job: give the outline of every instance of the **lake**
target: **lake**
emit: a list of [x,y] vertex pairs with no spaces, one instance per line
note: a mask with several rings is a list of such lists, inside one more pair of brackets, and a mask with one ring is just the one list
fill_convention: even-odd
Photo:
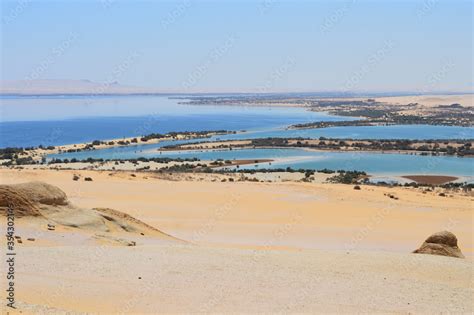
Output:
[[0,147],[22,147],[42,145],[58,145],[143,135],[153,133],[164,133],[172,131],[231,130],[270,130],[293,124],[314,121],[327,121],[342,120],[346,118],[328,115],[324,113],[310,112],[301,108],[282,108],[227,106],[195,106],[178,104],[178,100],[170,99],[166,96],[155,96],[81,97],[56,97],[0,97]]
[[[143,135],[156,132],[218,130],[247,131],[234,134],[214,136],[210,139],[194,140],[199,141],[278,137],[381,139],[460,139],[473,138],[474,128],[450,126],[426,126],[422,125],[339,127],[319,129],[287,130],[287,125],[317,121],[330,121],[345,120],[349,118],[308,111],[303,108],[286,108],[242,106],[194,106],[177,104],[181,100],[171,99],[167,96],[104,96],[96,97],[74,96],[57,96],[53,97],[1,97],[0,147],[58,145]],[[50,157],[85,159],[89,158],[119,159],[160,156],[181,157],[196,157],[203,160],[228,159],[257,159],[268,158],[277,160],[270,165],[260,165],[256,167],[277,168],[290,166],[294,168],[362,170],[374,174],[444,174],[468,176],[473,175],[473,165],[470,158],[442,157],[396,154],[331,152],[320,152],[297,149],[268,149],[201,152],[168,152],[160,154],[156,149],[165,145],[184,142],[168,141],[157,144],[141,145],[56,155]]]
[[23,147],[43,145],[59,145],[142,135],[156,132],[217,130],[222,129],[235,131],[246,130],[250,132],[241,134],[221,136],[222,139],[230,139],[268,137],[304,137],[317,138],[321,137],[367,139],[440,139],[473,138],[474,129],[454,126],[385,126],[337,127],[321,129],[286,130],[287,125],[317,121],[332,121],[352,119],[347,117],[339,117],[307,110],[303,108],[287,108],[240,106],[194,106],[177,104],[181,100],[171,99],[167,96],[74,96],[12,97],[2,96],[0,100],[0,147]]
[[317,170],[326,168],[333,170],[358,170],[377,175],[406,175],[411,174],[468,176],[474,176],[474,166],[472,158],[463,158],[451,156],[427,156],[404,154],[357,152],[326,152],[295,148],[273,149],[249,149],[215,150],[175,151],[167,151],[159,152],[155,149],[151,149],[143,145],[141,150],[123,150],[131,148],[116,148],[51,155],[50,158],[69,158],[85,159],[89,157],[108,159],[127,159],[141,157],[197,158],[201,160],[215,160],[220,159],[227,160],[242,159],[246,160],[269,159],[274,159],[274,162],[239,167],[248,169],[265,168],[271,169],[291,167],[295,169],[303,168]]

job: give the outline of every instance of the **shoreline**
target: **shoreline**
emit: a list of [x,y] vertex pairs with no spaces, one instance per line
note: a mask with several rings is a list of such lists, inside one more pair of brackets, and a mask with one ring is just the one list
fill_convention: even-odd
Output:
[[[341,184],[349,186],[358,185],[381,187],[398,187],[389,182],[385,184],[371,181],[365,183],[363,178],[374,179],[387,178],[395,181],[401,188],[406,184],[412,183],[424,186],[441,187],[446,184],[461,184],[473,180],[474,176],[468,175],[436,174],[424,174],[374,173],[370,173],[360,178],[357,182],[351,183],[327,182],[328,178],[338,174],[338,170],[317,170],[276,167],[281,163],[292,161],[307,160],[303,157],[300,159],[296,158],[268,159],[253,159],[231,160],[232,164],[227,164],[223,160],[218,164],[213,161],[200,160],[193,162],[185,162],[196,167],[182,171],[172,169],[182,164],[172,161],[167,163],[145,162],[136,165],[128,161],[119,164],[118,168],[114,161],[98,162],[59,163],[44,165],[27,165],[22,167],[12,168],[0,167],[0,171],[74,171],[80,172],[85,171],[96,172],[100,174],[106,172],[110,174],[119,173],[134,177],[138,175],[146,177],[161,176],[168,173],[167,178],[174,180],[203,176],[214,175],[221,179],[230,178],[237,180],[243,176],[252,181],[252,178],[261,178],[265,182],[280,182],[272,174],[284,175],[285,181],[296,182],[323,183],[328,185]],[[261,165],[265,163],[271,163],[274,168],[237,168],[241,166]],[[305,176],[306,171],[311,171],[315,178],[308,180]],[[198,165],[205,164],[211,172],[206,171]]]
[[[369,153],[392,154],[422,155],[427,156],[442,156],[464,158],[472,158],[474,155],[465,155],[461,156],[457,155],[450,155],[444,152],[434,152],[438,155],[431,154],[435,151],[403,150],[360,149],[344,149],[340,147],[336,149],[332,148],[317,148],[301,145],[302,146],[292,145],[285,146],[277,145],[272,146],[266,145],[257,146],[251,144],[253,140],[266,140],[266,138],[257,138],[253,139],[229,140],[210,142],[204,142],[193,144],[188,144],[178,145],[174,148],[167,148],[167,147],[155,149],[147,150],[148,153],[153,152],[212,152],[238,150],[278,149],[300,149],[305,151],[343,153]],[[381,140],[357,140],[335,139],[331,138],[324,141],[337,141],[366,142],[374,141],[375,142]],[[301,140],[289,138],[287,139],[291,141],[320,141],[316,139],[303,139]],[[197,147],[210,144],[215,145],[204,148]],[[453,143],[448,140],[443,142]],[[284,138],[277,138],[283,140],[287,140]],[[425,143],[425,141],[420,141],[420,143]],[[398,140],[389,140],[393,142]],[[472,141],[466,140],[466,143]],[[229,145],[223,147],[221,145]]]
[[[195,132],[172,132],[175,136],[168,136],[171,133],[163,134],[163,137],[146,139],[148,140],[145,141],[141,139],[150,136],[150,135],[131,137],[118,138],[105,140],[96,140],[89,142],[76,143],[70,144],[44,147],[42,146],[38,146],[30,149],[19,147],[15,147],[11,149],[17,149],[22,148],[24,153],[20,156],[26,158],[30,157],[35,161],[41,161],[42,158],[48,155],[65,153],[72,152],[71,150],[77,150],[76,152],[88,151],[136,146],[151,144],[156,144],[164,141],[187,140],[201,139],[209,138],[216,135],[236,133],[232,131],[225,131],[226,133],[219,131],[204,131],[204,134],[200,134],[200,130]],[[3,148],[3,150],[9,149],[11,148]],[[99,144],[94,144],[95,141]]]
[[[301,169],[290,167],[279,168],[278,165],[290,162],[313,160],[315,157],[305,156],[297,156],[282,158],[223,159],[209,160],[203,160],[191,158],[174,158],[159,156],[161,157],[122,159],[98,159],[70,161],[66,159],[42,164],[35,164],[0,166],[0,169],[31,169],[77,170],[124,171],[150,173],[162,172],[177,173],[206,173],[206,168],[210,171],[214,169],[231,174],[240,173],[271,173],[283,168],[286,173],[309,171],[313,173],[326,173],[321,169]],[[366,175],[370,177],[389,177],[394,179],[398,184],[402,184],[408,180],[418,184],[439,185],[450,183],[457,183],[464,179],[469,182],[473,175],[467,174],[461,175],[448,173],[428,174],[419,175],[415,174],[374,172]],[[356,150],[352,151],[330,150],[324,150],[312,148],[296,147],[262,147],[257,148],[251,147],[239,147],[232,150],[277,149],[290,149],[320,152],[330,152],[344,154],[349,152],[353,153],[395,154],[422,155],[421,154],[409,151],[404,153],[397,151],[374,151]],[[203,149],[184,149],[180,148],[175,150],[186,152],[224,152],[231,151],[227,148]],[[269,162],[273,167],[248,168],[238,169],[239,166],[261,165]],[[452,178],[448,181],[439,182],[441,178]],[[337,170],[328,170],[333,174],[338,174]],[[175,151],[172,148],[164,151]],[[378,185],[374,181],[371,185]]]

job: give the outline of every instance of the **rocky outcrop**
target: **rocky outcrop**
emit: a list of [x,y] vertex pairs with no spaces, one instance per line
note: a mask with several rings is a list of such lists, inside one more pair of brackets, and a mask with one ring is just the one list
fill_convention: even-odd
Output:
[[441,231],[443,232],[438,232],[429,236],[421,246],[412,253],[426,254],[447,256],[461,258],[465,258],[461,251],[457,245],[457,237],[452,233],[448,231]]
[[41,214],[37,206],[29,199],[27,195],[17,189],[14,186],[0,185],[0,215],[6,216],[7,214],[12,215],[17,218],[24,217],[36,217],[41,215]]
[[110,233],[116,235],[136,235],[158,237],[163,239],[176,241],[179,240],[125,213],[116,210],[105,208],[100,208],[90,209],[78,207],[69,202],[66,193],[59,188],[43,182],[31,182],[29,183],[10,185],[0,185],[0,216],[12,216],[15,218],[32,218],[42,227],[46,226],[48,231],[56,231],[57,226],[72,228],[76,231],[80,231],[97,234]]

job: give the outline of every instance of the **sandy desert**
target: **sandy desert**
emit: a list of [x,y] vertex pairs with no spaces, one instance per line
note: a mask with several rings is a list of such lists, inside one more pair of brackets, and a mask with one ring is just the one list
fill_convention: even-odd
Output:
[[[23,241],[16,245],[16,269],[17,303],[23,311],[50,313],[83,312],[180,312],[389,312],[472,312],[473,263],[472,196],[460,194],[444,197],[411,189],[363,186],[359,191],[348,185],[286,182],[262,183],[212,182],[208,175],[178,181],[138,173],[134,178],[127,172],[30,170],[0,170],[0,176],[3,185],[42,181],[59,188],[65,193],[68,205],[50,210],[40,209],[39,217],[22,217],[15,221],[15,232]],[[433,232],[451,230],[457,237],[464,259],[411,253]],[[94,181],[73,181],[72,176],[79,173],[83,177],[91,177]],[[54,230],[48,230],[48,224],[54,225]]]
[[347,0],[165,1],[131,0],[47,1],[1,0],[0,135],[0,314],[448,314],[474,314],[474,168],[473,1],[457,0],[363,1]]

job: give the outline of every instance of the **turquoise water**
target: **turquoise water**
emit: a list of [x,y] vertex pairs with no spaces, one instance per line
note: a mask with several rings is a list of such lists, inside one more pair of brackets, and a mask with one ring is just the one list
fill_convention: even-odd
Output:
[[372,139],[469,139],[474,138],[474,128],[470,128],[453,126],[413,125],[393,125],[391,126],[367,126],[345,127],[337,127],[313,129],[288,130],[285,128],[255,131],[245,134],[241,134],[221,136],[222,139],[262,138],[275,137],[288,137],[317,138],[321,137],[334,138]]
[[[247,130],[236,134],[223,135],[197,141],[240,139],[276,137],[383,139],[443,139],[474,138],[474,128],[468,128],[449,126],[385,126],[363,127],[339,127],[320,129],[286,130],[287,125],[316,121],[346,120],[351,118],[333,116],[322,113],[312,112],[302,108],[282,108],[227,106],[193,106],[177,104],[178,100],[171,99],[167,96],[104,96],[98,97],[76,96],[57,96],[55,97],[0,97],[0,147],[16,146],[58,145],[143,135],[156,132],[214,130],[221,129],[237,131]],[[355,169],[380,174],[446,174],[471,176],[473,169],[472,159],[452,157],[429,157],[410,155],[334,152],[316,152],[297,149],[242,150],[215,152],[176,152],[159,154],[156,149],[166,145],[180,143],[167,141],[157,144],[132,146],[57,155],[51,157],[84,159],[89,158],[119,159],[160,156],[181,157],[196,157],[203,160],[228,159],[258,159],[267,158],[279,160],[271,165],[260,165],[256,167],[278,168],[283,167],[318,169],[324,168],[335,169]]]
[[138,151],[104,150],[81,152],[59,155],[55,157],[68,158],[75,157],[81,159],[91,157],[109,159],[116,159],[135,158],[139,156],[147,157],[198,158],[202,160],[211,160],[222,159],[226,160],[241,159],[275,159],[273,163],[263,163],[256,165],[240,166],[247,169],[262,168],[282,168],[291,167],[296,169],[300,168],[316,170],[326,168],[334,170],[356,170],[365,171],[370,174],[404,175],[415,174],[474,176],[474,165],[472,159],[446,156],[428,156],[401,154],[391,154],[358,152],[354,153],[344,152],[327,152],[313,151],[294,148],[296,149],[251,149],[211,151],[177,151],[159,152],[155,149]]
[[[225,160],[240,159],[276,159],[276,162],[271,163],[261,163],[257,168],[284,168],[288,167],[319,170],[326,168],[334,170],[342,169],[347,170],[360,170],[372,174],[448,174],[462,176],[469,176],[474,175],[474,167],[473,160],[469,158],[464,158],[440,156],[436,157],[415,155],[399,154],[366,153],[330,152],[311,151],[302,149],[245,149],[245,150],[169,153],[163,154],[160,156],[179,157],[196,157],[203,160],[214,160],[220,158]],[[251,169],[256,167],[252,165],[246,167]]]

